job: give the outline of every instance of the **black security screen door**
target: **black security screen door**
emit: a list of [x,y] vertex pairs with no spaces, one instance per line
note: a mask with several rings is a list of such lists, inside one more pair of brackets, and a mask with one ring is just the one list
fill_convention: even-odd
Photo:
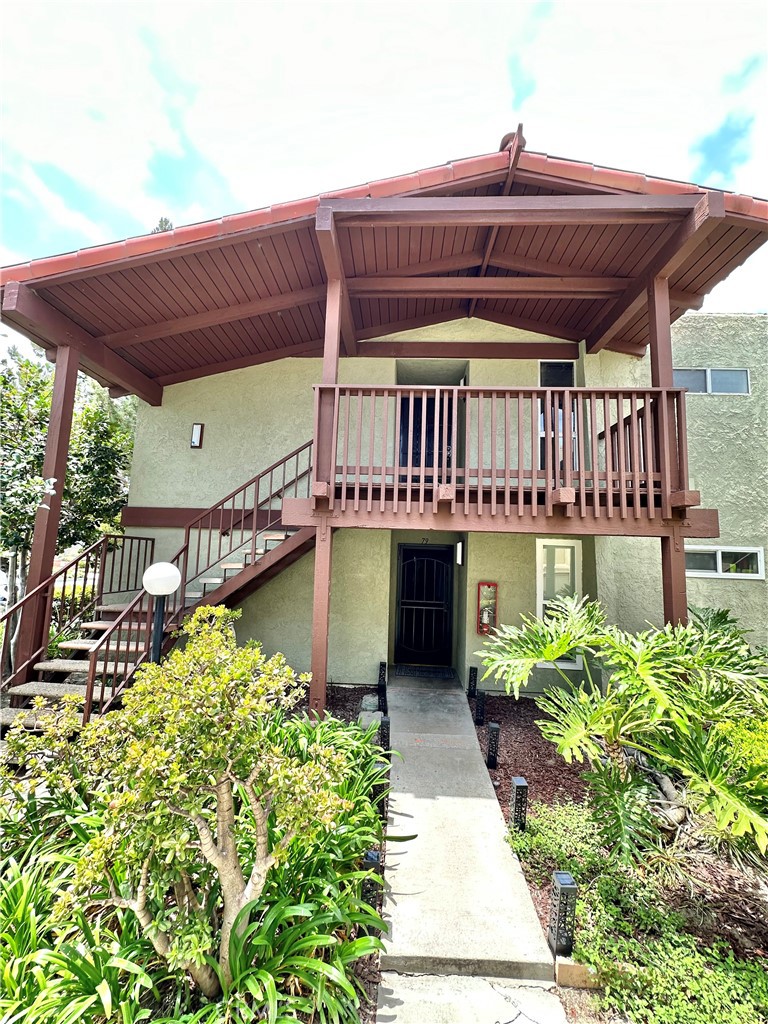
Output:
[[454,550],[450,547],[399,545],[397,624],[395,660],[399,663],[439,666],[450,666],[452,661],[452,583]]
[[[445,455],[446,466],[450,466],[452,462],[451,442],[452,434],[452,404],[444,399],[438,413],[438,422],[435,424],[435,396],[405,395],[401,398],[399,452],[401,468],[412,464],[416,475],[423,462],[425,468],[433,469],[437,458],[438,475],[442,466],[444,455],[444,443],[448,446]],[[429,483],[433,482],[432,474],[425,475],[425,481]],[[424,450],[422,453],[422,435],[423,433]],[[411,411],[413,422],[411,426]]]

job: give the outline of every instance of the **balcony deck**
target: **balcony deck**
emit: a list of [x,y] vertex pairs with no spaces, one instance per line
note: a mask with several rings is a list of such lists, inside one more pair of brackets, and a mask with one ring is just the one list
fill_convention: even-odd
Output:
[[310,525],[323,515],[331,517],[334,526],[408,527],[478,531],[597,533],[664,535],[684,523],[692,536],[710,536],[712,516],[688,511],[699,504],[699,494],[689,489],[685,421],[685,392],[680,389],[587,389],[435,387],[334,387],[317,388],[318,425],[321,403],[332,413],[330,437],[316,430],[316,456],[310,498],[285,501],[284,523]]

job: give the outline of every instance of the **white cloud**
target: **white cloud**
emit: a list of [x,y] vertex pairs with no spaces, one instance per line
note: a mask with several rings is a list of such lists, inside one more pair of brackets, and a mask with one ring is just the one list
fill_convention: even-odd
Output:
[[[558,0],[542,17],[542,8],[525,2],[317,3],[235,2],[44,4],[31,0],[14,14],[14,47],[5,46],[7,152],[20,162],[52,162],[102,201],[114,203],[134,220],[150,226],[162,212],[181,223],[282,201],[495,149],[502,135],[523,119],[530,149],[689,181],[698,160],[691,147],[735,109],[754,116],[751,157],[735,170],[730,187],[752,194],[768,191],[768,111],[764,102],[766,68],[737,95],[725,91],[723,81],[764,46],[768,16],[763,0],[676,0]],[[211,205],[222,200],[205,191],[164,210],[150,193],[149,163],[160,152],[182,155],[185,138],[222,176],[235,205],[229,211]],[[742,309],[761,308],[764,291],[751,267],[760,261],[754,256],[710,301],[743,303]],[[66,224],[88,244],[101,224],[68,221],[68,213],[39,191],[27,193],[40,214]],[[507,65],[513,52],[536,89],[522,104],[515,105]],[[153,63],[150,46],[163,56],[160,67]]]

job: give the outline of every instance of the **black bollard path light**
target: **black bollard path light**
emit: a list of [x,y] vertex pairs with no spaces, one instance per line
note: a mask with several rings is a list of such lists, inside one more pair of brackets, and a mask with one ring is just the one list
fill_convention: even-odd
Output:
[[485,691],[478,691],[476,696],[475,705],[475,712],[474,721],[476,725],[483,725],[485,721]]
[[468,684],[467,695],[468,699],[475,699],[477,692],[477,667],[470,667],[468,673]]
[[500,729],[500,725],[494,721],[488,724],[487,769],[496,769],[498,765],[498,756]]
[[387,689],[387,663],[383,660],[379,665],[379,670],[377,686],[378,702],[378,710],[387,716],[388,712]]
[[554,871],[553,876],[553,883],[547,940],[551,950],[555,956],[570,956],[573,950],[575,926],[576,903],[578,888],[571,874],[565,871]]
[[390,728],[390,719],[388,715],[384,715],[380,721],[379,730],[379,745],[384,749],[386,758],[390,758],[389,752],[391,747]]
[[527,818],[528,790],[528,784],[524,777],[513,777],[510,800],[510,822],[513,828],[518,831],[525,831]]

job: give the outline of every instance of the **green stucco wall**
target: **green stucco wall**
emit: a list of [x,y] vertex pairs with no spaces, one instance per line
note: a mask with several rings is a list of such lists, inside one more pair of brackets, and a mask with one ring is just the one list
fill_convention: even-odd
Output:
[[[328,667],[329,681],[376,684],[379,661],[387,658],[389,635],[390,531],[344,530],[334,533],[333,548]],[[314,554],[310,552],[244,601],[237,631],[240,639],[255,638],[261,642],[267,655],[280,650],[297,671],[309,671],[311,658],[312,609]]]
[[[313,421],[312,386],[320,380],[320,359],[290,359],[167,387],[161,408],[140,407],[129,504],[136,506],[206,507],[311,436]],[[768,317],[688,315],[672,326],[675,367],[746,366],[751,370],[752,396],[690,395],[687,402],[692,486],[702,491],[702,505],[720,509],[721,540],[702,543],[768,546]],[[429,537],[429,543],[454,543],[463,535],[416,531],[348,530],[335,534],[332,589],[329,673],[341,682],[374,682],[379,660],[392,654],[398,544]],[[517,624],[521,612],[532,612],[535,601],[535,536],[478,534],[465,537],[464,565],[455,572],[455,666],[464,681],[468,665],[479,665],[480,638],[475,631],[477,581],[491,578],[499,583],[500,621]],[[662,622],[660,547],[658,539],[598,537],[582,539],[583,587],[603,600],[611,620],[631,630]],[[310,653],[313,558],[310,553],[245,601],[239,633],[261,639],[267,651],[283,650],[297,669],[309,668]],[[766,583],[753,580],[687,580],[691,604],[729,606],[760,641],[768,640],[768,591]],[[588,386],[649,386],[650,362],[604,351],[580,360],[576,368],[576,383]],[[468,360],[468,383],[473,386],[537,386],[537,361]],[[481,321],[463,321],[409,332],[401,337],[432,340],[526,340],[536,336]],[[341,359],[340,383],[395,385],[398,367],[395,359]],[[157,558],[170,557],[181,544],[183,530],[135,530],[157,536]],[[204,449],[195,452],[188,447],[192,422],[205,422]],[[535,689],[558,677],[544,670],[536,672]]]

